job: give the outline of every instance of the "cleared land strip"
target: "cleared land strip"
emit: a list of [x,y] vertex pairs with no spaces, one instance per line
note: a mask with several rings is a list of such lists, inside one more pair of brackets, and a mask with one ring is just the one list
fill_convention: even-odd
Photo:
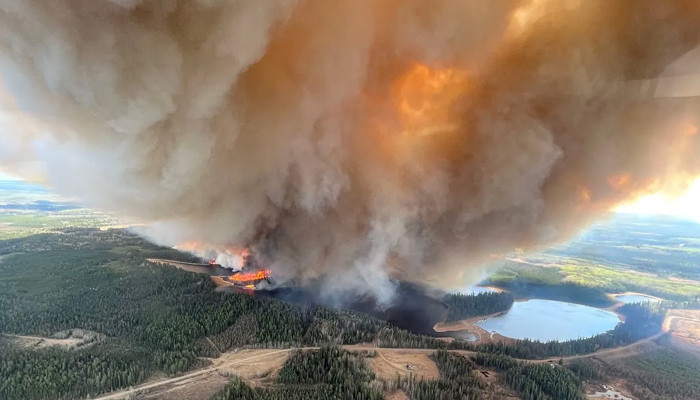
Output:
[[[248,357],[227,362],[219,363],[205,368],[173,378],[149,382],[133,388],[120,391],[94,398],[96,400],[113,400],[124,399],[142,392],[173,384],[219,371],[219,370],[273,355],[298,350],[316,350],[320,347],[303,347],[274,350],[266,349],[260,349],[265,354],[258,354]],[[650,342],[660,337],[666,332],[660,332],[653,336],[626,346],[601,350],[597,352],[581,355],[532,360],[533,359],[518,359],[523,362],[538,363],[556,362],[561,358],[566,362],[576,359],[613,356],[617,354],[634,353]],[[430,354],[438,350],[435,349],[384,348],[372,347],[362,345],[348,345],[342,347],[350,351],[399,351],[404,354]],[[447,350],[465,356],[475,356],[477,352],[462,350]]]
[[8,334],[0,334],[0,335],[8,338],[12,340],[17,340],[20,347],[27,348],[43,348],[54,347],[54,346],[66,348],[76,347],[82,345],[86,340],[82,338],[70,337],[61,339],[45,337],[20,335]]
[[[280,353],[293,351],[295,349],[282,349],[259,355],[256,355],[242,359],[213,366],[202,369],[183,375],[177,377],[144,384],[131,389],[123,390],[118,392],[95,398],[95,399],[106,400],[110,399],[114,400],[127,398],[129,396],[134,395],[140,392],[157,388],[161,386],[168,385],[217,371],[219,369],[232,366],[257,359]],[[318,349],[316,348],[307,348],[310,349]]]
[[625,346],[604,349],[591,353],[579,355],[532,360],[528,360],[520,359],[520,361],[530,362],[534,363],[555,362],[561,359],[565,362],[578,359],[608,357],[620,354],[631,353],[628,355],[632,355],[649,343],[661,337],[666,333],[662,331],[652,336]]

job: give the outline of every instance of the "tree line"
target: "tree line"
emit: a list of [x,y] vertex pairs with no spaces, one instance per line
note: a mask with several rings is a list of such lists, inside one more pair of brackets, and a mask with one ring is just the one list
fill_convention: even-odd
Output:
[[337,399],[362,400],[382,400],[382,393],[370,384],[376,377],[362,357],[351,353],[337,346],[324,346],[320,350],[304,351],[298,350],[292,353],[279,372],[274,386],[266,388],[252,388],[248,386],[238,378],[234,379],[223,391],[214,396],[212,400],[272,400],[303,399],[324,400]]
[[525,359],[539,359],[543,358],[567,356],[592,353],[602,349],[627,345],[649,337],[660,332],[666,312],[665,308],[658,304],[648,303],[634,303],[621,306],[618,311],[626,317],[625,322],[618,324],[613,330],[589,338],[560,342],[556,341],[544,342],[528,340],[521,340],[513,343],[499,342],[493,342],[476,345],[471,345],[467,343],[453,342],[452,347],[456,347],[488,353],[504,354],[511,357]]
[[[495,343],[479,345],[458,341],[448,344],[435,338],[414,334],[397,328],[384,321],[356,312],[296,305],[273,299],[215,292],[215,286],[208,277],[149,262],[145,259],[154,256],[187,259],[188,255],[174,255],[175,250],[155,246],[121,230],[105,231],[82,229],[54,235],[38,235],[16,240],[0,241],[0,252],[5,255],[0,261],[0,333],[45,336],[71,329],[81,329],[105,335],[106,339],[88,348],[71,351],[56,349],[34,350],[0,343],[0,398],[52,399],[57,398],[80,398],[141,383],[156,373],[178,374],[201,365],[200,357],[216,357],[221,352],[240,347],[293,347],[372,342],[381,347],[403,347],[474,350],[503,354],[519,358],[541,358],[589,353],[603,348],[628,344],[659,331],[665,312],[664,306],[631,304],[619,308],[628,320],[609,333],[575,341],[542,343],[534,341],[521,341],[513,344]],[[508,301],[506,296],[480,298],[498,300],[479,303],[480,311]],[[435,389],[449,391],[448,381]],[[427,393],[434,393],[433,389],[421,385]]]
[[474,359],[477,364],[499,371],[499,380],[517,392],[523,400],[586,400],[587,398],[581,387],[581,383],[574,373],[562,366],[548,363],[533,364],[520,362],[508,356],[495,354],[478,353]]
[[[0,263],[0,333],[49,337],[57,332],[74,329],[96,332],[107,337],[102,342],[77,351],[23,349],[16,346],[4,346],[4,362],[0,364],[0,398],[48,399],[53,398],[80,398],[140,383],[159,371],[168,374],[178,374],[201,365],[198,357],[216,357],[220,352],[239,347],[293,347],[372,342],[391,347],[437,347],[446,345],[438,339],[412,334],[365,314],[319,307],[306,307],[268,298],[260,298],[242,294],[218,293],[208,277],[149,262],[145,259],[155,255],[176,258],[171,249],[157,247],[123,231],[105,231],[82,229],[54,235],[40,235],[0,242],[0,252],[6,252]],[[101,370],[87,368],[100,360]],[[138,365],[139,373],[133,372],[131,365]],[[82,383],[86,377],[92,377],[90,382]]]
[[455,294],[447,294],[443,297],[443,301],[449,306],[446,322],[450,322],[462,320],[480,316],[483,316],[508,311],[515,301],[511,293],[506,292],[481,293],[473,295]]
[[397,383],[409,396],[413,400],[422,400],[441,399],[450,400],[454,399],[473,400],[482,398],[483,391],[486,387],[485,383],[475,375],[476,373],[471,362],[464,357],[440,349],[429,357],[435,362],[440,374],[439,380],[418,380],[413,377],[398,379]]

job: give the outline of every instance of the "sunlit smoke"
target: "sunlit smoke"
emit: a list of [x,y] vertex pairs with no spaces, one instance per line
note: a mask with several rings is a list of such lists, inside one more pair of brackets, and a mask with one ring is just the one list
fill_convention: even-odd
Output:
[[41,2],[0,0],[0,125],[3,130],[0,165],[16,173],[51,184],[59,193],[79,196],[89,204],[152,223],[144,233],[157,242],[183,248],[235,270],[243,270],[250,257],[274,272],[276,282],[322,280],[326,296],[369,294],[389,303],[395,279],[455,287],[482,277],[491,255],[542,246],[563,240],[619,204],[656,192],[681,193],[700,173],[700,92],[675,82],[695,82],[688,55],[700,42],[700,8],[695,0],[493,0],[219,0],[56,0]]

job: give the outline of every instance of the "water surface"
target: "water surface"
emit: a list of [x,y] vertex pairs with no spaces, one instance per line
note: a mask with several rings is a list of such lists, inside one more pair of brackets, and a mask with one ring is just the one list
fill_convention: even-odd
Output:
[[522,302],[516,302],[507,313],[477,323],[480,327],[490,332],[494,332],[510,338],[546,341],[564,341],[593,336],[613,329],[620,321],[615,313],[592,307],[558,301],[534,299]]

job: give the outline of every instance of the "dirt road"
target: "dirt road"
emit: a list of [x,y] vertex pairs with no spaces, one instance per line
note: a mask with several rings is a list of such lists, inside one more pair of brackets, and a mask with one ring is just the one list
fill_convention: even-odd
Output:
[[[298,349],[305,350],[316,350],[320,347],[305,347],[274,350],[269,349],[263,354],[259,354],[233,361],[220,363],[189,373],[177,377],[145,383],[139,386],[95,398],[95,400],[112,400],[125,399],[142,392],[159,388],[163,386],[175,384],[183,381],[213,373],[223,369],[255,360],[286,352],[290,352]],[[555,363],[561,358],[565,363],[575,359],[594,358],[605,358],[628,353],[633,354],[639,351],[647,344],[661,337],[666,332],[662,331],[648,338],[626,346],[601,350],[597,352],[581,355],[532,360],[522,358],[518,361],[533,363]],[[437,349],[412,349],[402,348],[398,349],[380,348],[363,345],[348,345],[342,347],[350,351],[375,351],[379,352],[386,351],[399,351],[404,354],[431,354]],[[462,350],[448,350],[464,356],[475,356],[477,352]]]
[[597,351],[597,352],[580,355],[535,360],[520,360],[523,361],[535,363],[552,362],[558,362],[561,358],[565,363],[576,359],[595,358],[608,358],[612,356],[623,355],[632,355],[639,352],[647,344],[661,337],[665,332],[662,331],[652,336],[625,346],[610,348]]
[[125,399],[132,395],[148,390],[154,389],[166,385],[177,383],[181,381],[189,379],[210,373],[213,373],[222,368],[233,366],[242,363],[269,356],[275,354],[291,351],[295,349],[282,349],[264,353],[266,354],[257,355],[238,360],[209,367],[202,369],[183,375],[174,378],[161,380],[144,384],[131,389],[124,390],[110,394],[95,398],[95,399],[106,400],[110,399],[112,400]]

